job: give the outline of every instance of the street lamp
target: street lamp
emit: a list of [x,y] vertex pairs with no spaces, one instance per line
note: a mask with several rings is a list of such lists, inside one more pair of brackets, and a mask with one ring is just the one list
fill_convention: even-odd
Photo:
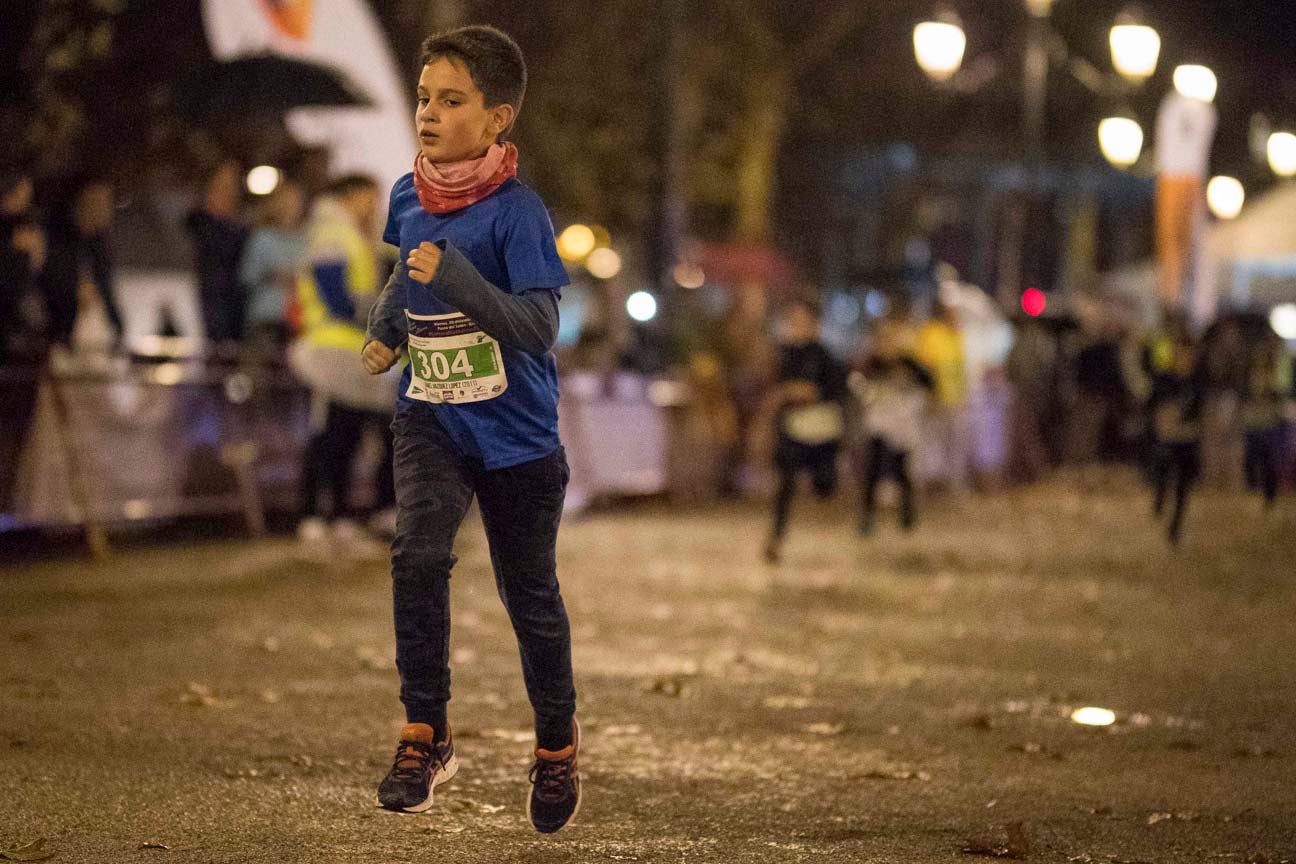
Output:
[[918,64],[929,78],[938,82],[949,81],[960,68],[966,48],[966,36],[956,14],[946,11],[938,15],[937,19],[920,23],[914,29],[913,38],[915,54]]
[[1207,67],[1199,65],[1181,65],[1175,69],[1173,79],[1175,88],[1181,95],[1207,103],[1214,102],[1217,90],[1217,79],[1213,72]]
[[263,196],[271,194],[280,184],[283,175],[277,168],[267,165],[258,165],[249,171],[245,180],[248,191],[254,195]]
[[1236,178],[1225,176],[1216,176],[1210,180],[1207,186],[1207,201],[1212,213],[1220,220],[1230,220],[1236,218],[1241,212],[1245,199],[1245,192],[1243,186]]
[[622,270],[622,260],[619,254],[611,248],[598,248],[591,252],[586,260],[586,268],[589,273],[596,278],[606,280],[614,277]]
[[1121,168],[1127,168],[1137,163],[1143,147],[1144,133],[1137,121],[1129,117],[1117,116],[1107,118],[1101,121],[1098,128],[1099,143],[1104,157],[1112,164]]
[[1269,164],[1274,173],[1284,178],[1290,178],[1296,175],[1296,135],[1288,132],[1276,132],[1269,136],[1267,144],[1267,154]]
[[1118,17],[1116,24],[1111,29],[1109,39],[1113,65],[1121,76],[1134,83],[1142,83],[1154,73],[1160,53],[1161,40],[1156,30],[1149,26],[1139,23],[1127,12]]
[[596,236],[593,230],[588,226],[579,223],[568,226],[557,238],[557,248],[561,257],[570,261],[581,261],[596,247]]

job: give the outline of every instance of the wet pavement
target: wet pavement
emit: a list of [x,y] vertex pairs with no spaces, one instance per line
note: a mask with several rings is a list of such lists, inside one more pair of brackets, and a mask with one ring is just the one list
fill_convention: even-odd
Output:
[[[429,813],[410,817],[375,810],[372,800],[399,728],[386,561],[304,554],[293,540],[221,540],[121,547],[108,564],[50,558],[0,569],[0,851],[42,838],[57,862],[923,862],[988,860],[992,854],[1055,862],[1296,862],[1296,506],[1265,516],[1251,498],[1212,496],[1193,511],[1183,550],[1169,550],[1133,486],[1081,497],[1062,481],[1024,493],[968,498],[929,511],[915,536],[903,536],[886,517],[875,538],[856,538],[848,514],[801,503],[782,566],[760,563],[764,513],[753,506],[692,510],[644,503],[568,520],[560,542],[560,574],[573,624],[586,797],[577,825],[551,838],[532,833],[523,809],[532,740],[514,639],[496,594],[479,526],[470,526],[454,580],[454,700],[449,707],[462,769]],[[1113,726],[1081,727],[1070,715],[1085,705],[1114,711]]]

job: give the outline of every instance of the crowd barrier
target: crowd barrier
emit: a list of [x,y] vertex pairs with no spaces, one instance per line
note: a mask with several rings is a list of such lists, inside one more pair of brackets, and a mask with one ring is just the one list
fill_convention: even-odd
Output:
[[[310,434],[310,393],[280,364],[205,363],[197,360],[135,361],[120,356],[63,354],[43,367],[1,367],[0,377],[0,531],[30,527],[81,526],[99,530],[126,523],[208,515],[242,515],[253,533],[263,530],[266,511],[291,511],[296,507],[301,454]],[[601,496],[657,494],[670,489],[670,429],[678,391],[662,399],[662,381],[655,385],[633,375],[605,379],[574,372],[564,378],[559,422],[572,470],[568,505],[576,509]]]

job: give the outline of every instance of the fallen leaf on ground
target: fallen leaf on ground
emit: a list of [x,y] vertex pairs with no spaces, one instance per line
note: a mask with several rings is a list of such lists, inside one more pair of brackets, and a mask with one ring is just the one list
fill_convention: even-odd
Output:
[[872,769],[863,776],[867,779],[904,780],[912,780],[927,781],[931,779],[931,775],[924,771],[903,770],[889,769]]
[[764,703],[765,707],[775,710],[796,709],[803,709],[810,706],[811,700],[805,697],[795,696],[773,696],[765,698]]
[[961,852],[968,854],[1000,858],[1023,859],[1030,854],[1030,830],[1024,823],[1016,822],[1007,825],[1003,836],[979,835],[968,839]]
[[185,693],[180,696],[180,702],[185,705],[207,707],[215,705],[218,701],[208,686],[194,682],[190,682]]
[[987,713],[982,713],[962,719],[958,724],[963,727],[987,731],[995,728],[995,724],[993,718]]
[[1058,761],[1062,761],[1066,758],[1063,753],[1047,746],[1036,742],[1023,742],[1025,743],[1009,746],[1010,751],[1020,752],[1031,754],[1043,755]]
[[1174,821],[1195,822],[1200,819],[1200,814],[1192,811],[1181,811],[1172,813],[1168,812],[1160,812],[1151,814],[1148,818],[1146,824],[1150,826],[1166,821]]
[[40,838],[35,841],[5,850],[0,850],[0,859],[18,862],[26,862],[44,860],[54,856],[55,851],[47,846],[45,838]]
[[659,694],[677,698],[683,695],[686,689],[684,683],[677,678],[666,677],[656,679],[645,684],[644,688],[647,692]]

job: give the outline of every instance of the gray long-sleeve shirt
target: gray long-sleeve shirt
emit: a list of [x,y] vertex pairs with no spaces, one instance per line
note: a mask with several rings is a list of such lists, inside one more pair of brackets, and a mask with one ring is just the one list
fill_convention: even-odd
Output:
[[[437,241],[443,253],[439,265],[427,287],[438,298],[469,317],[488,335],[505,345],[533,354],[543,354],[551,349],[557,338],[559,318],[556,294],[550,289],[529,290],[519,295],[510,294],[487,281],[463,254],[447,241]],[[398,263],[377,301],[369,312],[366,341],[378,341],[394,350],[407,340],[408,323],[406,318],[407,284],[404,279],[406,266]]]

